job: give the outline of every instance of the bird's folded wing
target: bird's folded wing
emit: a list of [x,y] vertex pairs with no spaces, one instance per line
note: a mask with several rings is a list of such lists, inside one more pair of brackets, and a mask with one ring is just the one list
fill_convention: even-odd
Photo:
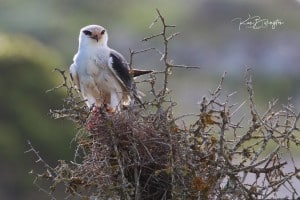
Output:
[[130,74],[129,75],[129,70],[125,60],[122,56],[117,53],[113,51],[110,54],[110,58],[108,62],[109,69],[110,69],[117,79],[125,89],[131,89],[132,84],[132,80]]

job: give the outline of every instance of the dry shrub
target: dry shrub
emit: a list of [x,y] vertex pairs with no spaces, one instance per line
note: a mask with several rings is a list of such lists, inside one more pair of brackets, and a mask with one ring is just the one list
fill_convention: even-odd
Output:
[[[61,86],[66,89],[68,95],[62,109],[50,111],[54,118],[65,118],[73,121],[80,128],[74,140],[77,145],[74,161],[70,162],[62,161],[54,169],[45,162],[31,144],[29,152],[33,151],[45,168],[45,173],[35,173],[37,177],[36,182],[40,189],[48,193],[52,199],[55,199],[53,192],[58,184],[63,183],[69,198],[79,197],[83,199],[258,199],[275,198],[278,191],[286,187],[288,191],[288,197],[294,199],[299,197],[299,170],[295,164],[290,147],[300,145],[298,124],[300,115],[290,103],[279,109],[275,107],[276,101],[272,102],[264,114],[258,114],[253,97],[252,81],[248,71],[246,78],[247,100],[240,104],[231,104],[231,98],[235,93],[229,94],[222,98],[222,89],[225,73],[217,88],[201,101],[199,113],[195,114],[197,120],[189,125],[178,125],[179,118],[182,122],[185,115],[174,117],[172,109],[176,104],[168,99],[169,91],[167,87],[170,73],[174,67],[189,68],[196,68],[187,66],[171,64],[168,55],[168,42],[179,33],[167,35],[168,28],[175,27],[166,24],[162,15],[157,10],[158,16],[153,23],[161,21],[163,29],[162,33],[153,35],[143,40],[149,40],[155,37],[162,37],[165,47],[161,57],[165,67],[163,71],[151,74],[148,80],[153,98],[142,106],[138,104],[120,112],[108,114],[104,108],[98,108],[90,112],[80,99],[63,71],[59,70],[65,80]],[[244,105],[248,105],[248,117],[250,121],[243,127],[244,117],[234,120],[234,116],[239,113]],[[42,179],[47,179],[52,183],[50,189],[41,188],[37,182]],[[159,91],[156,87],[157,74],[163,74],[163,86]],[[290,172],[283,169],[289,161],[293,168]],[[149,50],[131,51],[131,58],[135,54]]]

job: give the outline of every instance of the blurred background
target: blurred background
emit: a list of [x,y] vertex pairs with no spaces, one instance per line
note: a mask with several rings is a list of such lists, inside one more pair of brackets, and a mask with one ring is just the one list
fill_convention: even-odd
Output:
[[[23,154],[29,147],[26,140],[29,140],[49,164],[55,167],[57,160],[72,160],[73,146],[71,141],[76,132],[76,128],[70,122],[61,120],[52,120],[48,114],[50,108],[60,108],[65,95],[63,91],[47,93],[45,91],[62,83],[61,75],[53,72],[54,68],[68,69],[77,50],[79,29],[89,24],[98,24],[107,28],[109,36],[109,45],[129,59],[129,49],[139,50],[151,47],[162,48],[162,43],[158,38],[148,42],[140,42],[145,37],[156,33],[160,30],[159,23],[148,29],[150,25],[157,15],[155,9],[159,9],[168,23],[178,25],[174,30],[182,33],[171,42],[169,51],[174,63],[197,66],[201,66],[201,70],[174,70],[170,85],[173,100],[179,102],[174,113],[181,114],[196,112],[199,108],[198,101],[216,87],[223,72],[228,71],[224,92],[238,91],[236,102],[246,98],[244,79],[245,70],[249,67],[253,69],[255,98],[260,108],[265,109],[269,100],[278,98],[280,103],[287,103],[288,97],[293,97],[292,101],[299,112],[300,105],[300,2],[295,0],[254,0],[250,1],[242,0],[185,0],[156,0],[152,1],[140,0],[117,1],[113,0],[47,0],[0,0],[0,89],[1,93],[0,104],[0,199],[11,200],[47,199],[46,195],[38,190],[33,184],[34,177],[27,173],[33,168],[38,168],[33,154]],[[135,56],[134,62],[135,68],[160,70],[162,64],[159,60],[160,56],[155,51]],[[270,21],[280,20],[284,23],[273,28],[269,26],[264,28],[256,29],[239,26],[239,20],[232,20],[238,17],[245,21],[249,15],[261,17]],[[148,95],[149,87],[139,83],[138,88]],[[63,199],[64,195],[57,191],[58,199]]]

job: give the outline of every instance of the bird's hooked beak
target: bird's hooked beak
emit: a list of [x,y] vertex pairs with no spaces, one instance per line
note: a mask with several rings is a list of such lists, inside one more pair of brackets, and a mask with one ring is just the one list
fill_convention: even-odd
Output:
[[101,37],[97,34],[94,34],[90,36],[91,38],[96,40],[98,42],[100,38]]

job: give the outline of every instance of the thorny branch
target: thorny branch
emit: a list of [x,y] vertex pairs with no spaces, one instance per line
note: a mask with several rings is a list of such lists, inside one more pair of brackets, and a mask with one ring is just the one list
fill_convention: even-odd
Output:
[[167,24],[164,17],[162,15],[158,9],[156,9],[158,15],[149,27],[151,28],[159,19],[162,25],[162,32],[149,36],[143,39],[142,41],[148,41],[152,39],[157,37],[161,37],[163,41],[164,46],[163,48],[163,52],[157,49],[155,50],[161,55],[161,59],[163,62],[165,67],[163,72],[156,72],[159,73],[163,73],[164,75],[163,81],[164,80],[163,88],[157,93],[152,90],[152,92],[155,96],[159,101],[157,106],[161,106],[161,104],[165,102],[165,98],[168,93],[169,95],[169,91],[167,87],[168,83],[169,76],[172,74],[172,68],[194,69],[200,69],[200,67],[194,66],[190,66],[173,64],[171,60],[169,58],[169,54],[168,50],[169,46],[169,42],[175,37],[181,33],[177,32],[169,34],[168,36],[168,29],[170,28],[174,28],[177,26]]

